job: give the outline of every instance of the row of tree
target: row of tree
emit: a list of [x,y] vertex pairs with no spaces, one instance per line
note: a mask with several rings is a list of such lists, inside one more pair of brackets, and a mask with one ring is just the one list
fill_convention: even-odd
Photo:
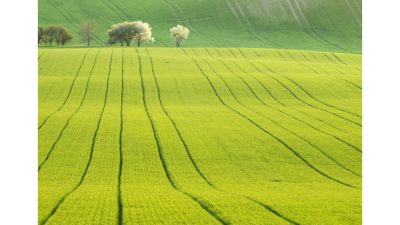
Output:
[[65,27],[61,25],[57,25],[55,26],[51,24],[51,25],[48,26],[44,28],[43,27],[39,25],[38,28],[38,43],[39,45],[42,41],[46,47],[47,43],[49,43],[51,47],[54,40],[57,44],[58,47],[61,44],[63,47],[67,41],[68,42],[72,41],[73,37],[71,33]]
[[129,22],[125,21],[125,22],[113,25],[111,27],[107,32],[109,39],[107,39],[107,44],[114,44],[120,42],[122,47],[124,42],[128,47],[131,41],[133,40],[138,43],[139,48],[141,42],[143,42],[150,43],[148,42],[154,43],[154,38],[152,38],[151,28],[150,28],[148,23],[144,23],[141,21]]
[[[136,42],[140,48],[140,43],[144,42],[149,43],[149,42],[154,43],[155,40],[152,36],[151,28],[148,23],[144,23],[141,21],[129,22],[125,21],[125,22],[113,25],[111,27],[107,32],[108,38],[106,41],[109,44],[116,44],[118,41],[122,47],[125,42],[128,47],[132,41]],[[57,44],[57,45],[62,44],[63,47],[66,42],[72,41],[73,38],[71,33],[64,26],[60,25],[54,26],[55,25],[50,25],[44,28],[39,25],[39,44],[42,40],[46,46],[48,42],[51,47],[54,40]],[[87,20],[83,22],[77,29],[76,31],[80,38],[81,42],[87,42],[90,47],[90,41],[95,40],[98,31],[96,22]],[[190,31],[185,27],[179,25],[170,29],[172,42],[178,47],[187,37]]]
[[[139,48],[141,42],[152,43],[156,40],[152,37],[151,29],[148,23],[144,23],[141,21],[129,22],[125,21],[125,22],[113,25],[111,27],[107,32],[108,37],[107,42],[109,44],[114,44],[118,42],[123,46],[124,42],[128,47],[132,41],[138,43]],[[186,39],[190,31],[185,27],[179,25],[170,29],[172,41],[178,48],[182,42]]]

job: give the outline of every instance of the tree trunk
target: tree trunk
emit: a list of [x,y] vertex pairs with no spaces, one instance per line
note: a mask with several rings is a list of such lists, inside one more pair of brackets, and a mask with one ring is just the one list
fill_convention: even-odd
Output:
[[123,42],[121,42],[121,46],[123,46]]
[[138,40],[138,47],[140,47],[140,37]]
[[88,46],[90,46],[89,39],[88,41]]
[[127,45],[129,47],[130,42],[128,42]]

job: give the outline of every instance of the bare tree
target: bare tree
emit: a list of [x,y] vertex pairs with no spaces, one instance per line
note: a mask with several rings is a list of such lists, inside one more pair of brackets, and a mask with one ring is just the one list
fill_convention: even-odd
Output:
[[98,31],[96,22],[94,21],[86,20],[88,21],[85,21],[78,27],[76,31],[80,37],[81,38],[81,42],[87,42],[89,47],[90,45],[90,41],[96,40],[95,39],[96,35]]

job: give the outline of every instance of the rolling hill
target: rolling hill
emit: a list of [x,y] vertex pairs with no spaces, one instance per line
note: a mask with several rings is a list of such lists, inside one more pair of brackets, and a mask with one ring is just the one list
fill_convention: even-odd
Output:
[[361,224],[362,128],[362,105],[361,56],[356,54],[247,48],[116,48],[93,48],[39,49],[39,224],[287,224]]
[[[290,224],[362,224],[362,0],[148,0],[144,1],[112,0],[39,0],[39,26],[63,24],[75,37],[74,42],[65,47],[38,47],[38,224]],[[156,42],[140,46],[106,46],[106,30],[113,24],[137,20],[150,23]],[[96,20],[100,29],[96,40],[91,47],[79,46],[75,29],[83,20]],[[178,49],[169,40],[169,28],[181,24],[190,28],[189,38]]]
[[[76,27],[85,20],[90,19],[97,22],[100,29],[95,45],[105,46],[106,32],[111,25],[125,21],[133,21],[140,20],[150,23],[156,42],[145,46],[174,47],[169,38],[169,28],[181,24],[187,26],[191,31],[189,38],[181,47],[243,47],[308,50],[347,53],[361,53],[362,43],[362,0],[356,0],[202,0],[149,0],[145,1],[113,0],[72,0],[68,1],[52,0],[39,0],[39,24],[43,26],[50,24],[62,24],[72,32],[76,41],[78,37],[75,32]],[[76,42],[69,45],[76,45]]]

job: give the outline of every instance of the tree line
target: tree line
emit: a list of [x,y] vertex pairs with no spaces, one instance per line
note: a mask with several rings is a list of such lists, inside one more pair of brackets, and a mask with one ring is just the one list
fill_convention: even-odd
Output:
[[[144,23],[141,21],[129,22],[125,21],[125,22],[112,25],[110,29],[106,32],[108,39],[105,41],[109,44],[115,44],[119,42],[123,47],[124,42],[128,47],[132,41],[138,43],[138,48],[142,42],[149,43],[154,43],[155,39],[152,35],[151,28],[148,23]],[[49,43],[51,47],[54,40],[59,47],[60,42],[63,47],[65,43],[72,41],[73,37],[71,33],[64,26],[60,25],[54,26],[55,25],[50,25],[44,28],[39,25],[39,43],[44,42],[45,46]],[[87,42],[88,46],[90,46],[90,42],[95,40],[98,30],[96,22],[88,20],[82,23],[77,29],[76,32],[80,37],[80,42]],[[190,32],[188,28],[178,25],[170,29],[172,42],[178,47],[186,39],[187,39]]]
[[58,47],[61,44],[63,47],[67,41],[68,42],[72,41],[73,37],[71,33],[65,27],[61,25],[57,25],[55,26],[51,24],[44,28],[42,26],[38,25],[38,43],[39,45],[42,41],[46,47],[47,43],[49,43],[51,47],[54,40],[57,44]]
[[[154,43],[155,39],[152,36],[151,28],[148,23],[144,23],[141,21],[129,22],[125,21],[125,22],[117,24],[112,25],[111,28],[107,31],[108,39],[106,40],[108,44],[115,44],[118,42],[123,46],[124,42],[128,47],[132,41],[138,43],[138,47],[140,47],[140,43],[143,42],[150,43],[148,42]],[[180,45],[184,40],[188,38],[188,34],[190,33],[189,29],[180,25],[176,25],[178,26],[170,29],[172,42],[178,47],[180,47]]]

